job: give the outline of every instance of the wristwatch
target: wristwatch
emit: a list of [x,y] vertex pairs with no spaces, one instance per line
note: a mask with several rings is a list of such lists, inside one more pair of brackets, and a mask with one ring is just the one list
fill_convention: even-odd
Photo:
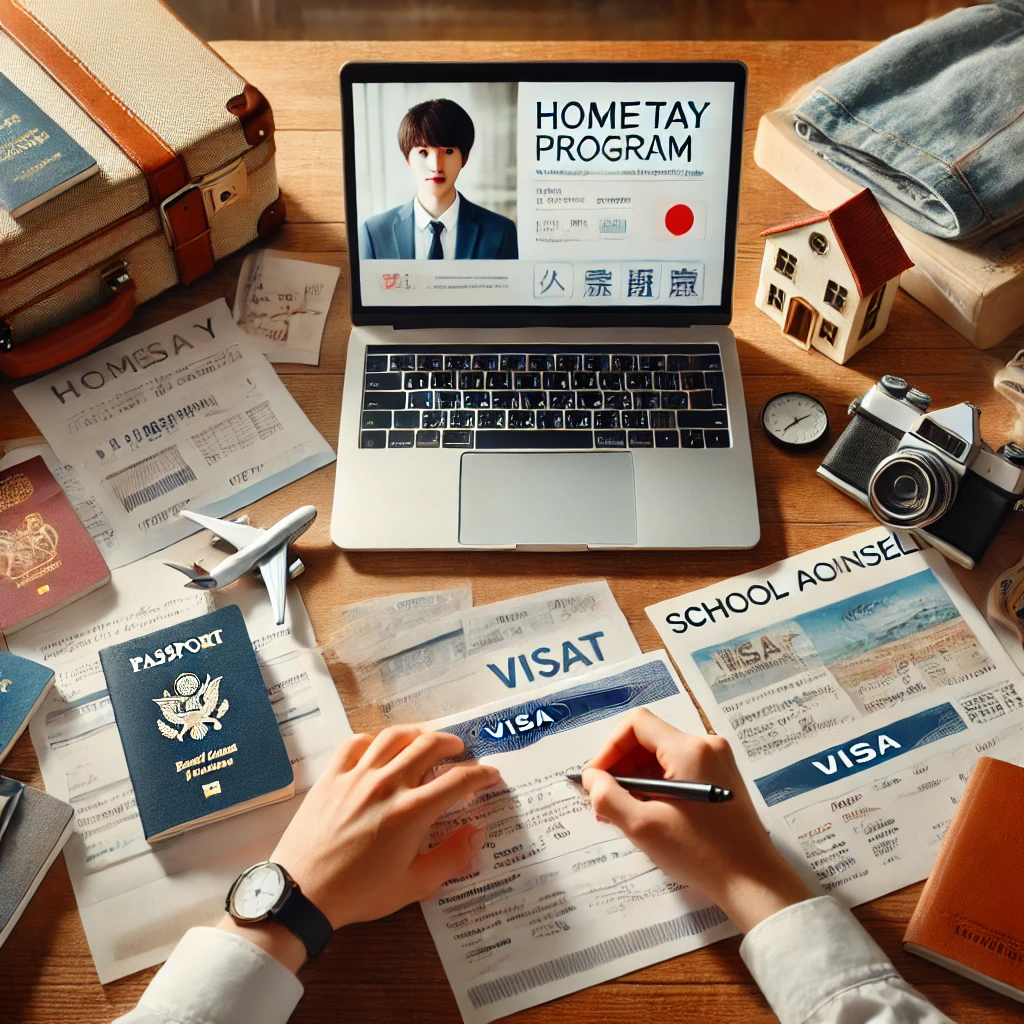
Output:
[[255,864],[244,870],[232,884],[225,902],[225,909],[235,921],[242,925],[256,924],[269,918],[281,923],[303,943],[310,958],[317,956],[327,944],[334,931],[328,919],[301,891],[298,885],[283,867],[270,861]]

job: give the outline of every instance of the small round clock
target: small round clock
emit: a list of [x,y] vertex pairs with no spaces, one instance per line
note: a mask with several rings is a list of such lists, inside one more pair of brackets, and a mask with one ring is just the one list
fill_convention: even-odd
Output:
[[761,425],[769,440],[782,450],[793,452],[806,452],[818,446],[828,433],[828,418],[824,405],[817,399],[808,394],[797,392],[785,392],[774,396],[767,401],[761,410]]

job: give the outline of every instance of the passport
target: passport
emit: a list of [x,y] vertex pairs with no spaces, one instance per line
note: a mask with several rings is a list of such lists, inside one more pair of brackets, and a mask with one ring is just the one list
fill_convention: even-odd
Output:
[[99,654],[146,839],[152,844],[199,826],[291,797],[295,793],[294,775],[240,609],[234,605],[101,650]]
[[99,167],[93,157],[7,77],[0,73],[0,204],[16,219],[24,214],[96,173]]
[[44,699],[54,679],[53,669],[5,651],[0,651],[0,763],[5,758]]
[[103,557],[57,481],[50,472],[41,455],[0,471],[0,629],[10,634],[86,595],[109,581],[110,574]]

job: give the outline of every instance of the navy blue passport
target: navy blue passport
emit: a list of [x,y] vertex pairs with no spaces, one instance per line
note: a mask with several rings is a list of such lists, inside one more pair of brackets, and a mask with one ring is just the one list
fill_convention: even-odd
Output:
[[295,790],[293,772],[240,609],[233,605],[100,651],[100,656],[146,839],[151,843],[242,812],[291,797]]
[[0,762],[4,759],[25,728],[29,720],[44,699],[54,678],[53,670],[36,662],[16,656],[8,651],[0,651]]
[[0,73],[0,203],[15,219],[98,172],[96,160],[6,77]]

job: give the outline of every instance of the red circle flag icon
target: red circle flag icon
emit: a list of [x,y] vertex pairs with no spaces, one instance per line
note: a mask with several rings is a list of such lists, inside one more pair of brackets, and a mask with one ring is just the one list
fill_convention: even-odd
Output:
[[691,208],[684,204],[676,204],[669,209],[665,216],[665,224],[668,231],[672,234],[678,236],[682,235],[689,231],[694,223],[694,214]]

